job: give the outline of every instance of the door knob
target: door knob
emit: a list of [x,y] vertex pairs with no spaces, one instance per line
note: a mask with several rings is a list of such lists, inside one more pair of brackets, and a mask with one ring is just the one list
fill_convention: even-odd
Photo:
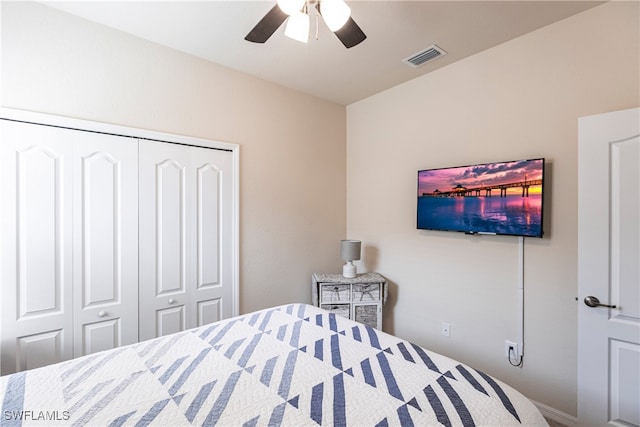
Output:
[[176,302],[175,299],[171,298],[168,299],[168,304],[170,304],[170,305],[175,303]]
[[588,296],[584,298],[584,303],[588,306],[593,308],[594,307],[605,307],[614,309],[618,306],[614,305],[609,305],[600,303],[599,299],[597,297],[593,296]]
[[98,313],[98,317],[102,317],[101,318],[106,316],[107,313],[105,311],[101,311]]

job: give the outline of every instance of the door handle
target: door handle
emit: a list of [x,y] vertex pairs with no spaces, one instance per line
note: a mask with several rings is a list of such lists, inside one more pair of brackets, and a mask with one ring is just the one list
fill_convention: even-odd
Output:
[[614,309],[618,307],[615,305],[602,304],[597,297],[593,296],[588,296],[584,298],[584,302],[587,306],[592,307],[605,307]]

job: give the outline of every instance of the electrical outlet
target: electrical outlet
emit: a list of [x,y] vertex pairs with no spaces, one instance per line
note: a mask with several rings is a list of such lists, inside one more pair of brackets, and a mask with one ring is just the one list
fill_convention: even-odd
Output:
[[450,324],[445,322],[442,322],[441,325],[441,333],[443,336],[450,337]]
[[[517,343],[509,341],[505,341],[505,355],[508,359],[509,358],[517,359],[520,355]],[[510,354],[510,349],[513,349],[511,353]]]

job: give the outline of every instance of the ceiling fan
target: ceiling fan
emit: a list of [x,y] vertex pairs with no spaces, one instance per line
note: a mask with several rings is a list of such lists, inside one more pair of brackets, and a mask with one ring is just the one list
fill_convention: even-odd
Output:
[[366,40],[366,35],[351,17],[351,8],[342,0],[277,0],[277,4],[268,12],[246,36],[245,40],[257,43],[265,43],[276,30],[286,21],[285,35],[296,40],[306,43],[309,37],[309,11],[315,8],[329,28],[348,49]]

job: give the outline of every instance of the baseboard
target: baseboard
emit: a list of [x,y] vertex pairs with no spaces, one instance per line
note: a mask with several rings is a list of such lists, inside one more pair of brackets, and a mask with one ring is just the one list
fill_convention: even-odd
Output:
[[577,426],[577,417],[568,414],[558,410],[549,406],[536,401],[532,400],[532,402],[540,411],[544,417],[548,419],[561,424],[568,427],[573,427]]

